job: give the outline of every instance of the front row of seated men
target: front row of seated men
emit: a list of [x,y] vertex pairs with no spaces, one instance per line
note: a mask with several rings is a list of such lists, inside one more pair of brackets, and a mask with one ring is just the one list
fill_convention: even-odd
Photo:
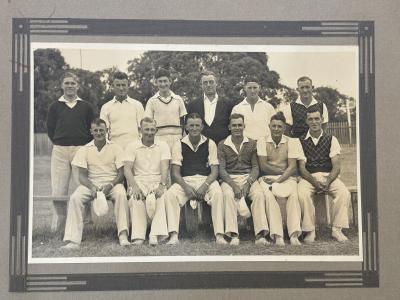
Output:
[[[240,243],[238,227],[238,207],[245,197],[250,201],[255,233],[255,244],[268,245],[271,241],[280,246],[284,245],[281,211],[276,197],[286,198],[286,221],[291,245],[300,245],[299,236],[305,232],[304,243],[312,243],[315,239],[315,209],[313,201],[313,194],[328,193],[332,196],[332,237],[341,243],[348,239],[342,232],[342,228],[348,228],[348,209],[350,194],[338,176],[340,172],[340,147],[336,138],[322,131],[322,116],[318,109],[310,109],[307,114],[308,133],[299,139],[289,138],[283,135],[285,128],[285,118],[281,112],[271,117],[270,128],[271,134],[256,142],[243,135],[245,124],[243,114],[231,114],[229,128],[231,135],[219,143],[218,148],[214,142],[202,135],[203,121],[197,113],[188,114],[185,127],[188,134],[173,145],[171,153],[167,144],[163,141],[155,142],[156,124],[154,120],[145,117],[141,122],[141,139],[129,144],[124,152],[115,144],[106,140],[107,127],[103,120],[97,119],[90,124],[93,141],[79,149],[72,163],[79,168],[80,185],[72,195],[69,204],[64,240],[70,242],[62,248],[78,249],[81,243],[83,226],[82,214],[85,202],[95,199],[97,191],[102,191],[108,199],[113,201],[120,245],[130,245],[129,232],[132,244],[139,245],[145,241],[147,228],[150,224],[149,244],[155,245],[169,237],[168,244],[178,244],[180,209],[187,202],[205,201],[210,207],[216,243],[236,245]],[[172,186],[167,188],[170,161]],[[128,184],[127,194],[123,185],[124,175]],[[302,177],[298,183],[297,170]],[[129,214],[131,218],[131,227],[129,231]],[[216,181],[219,175],[221,185]]]

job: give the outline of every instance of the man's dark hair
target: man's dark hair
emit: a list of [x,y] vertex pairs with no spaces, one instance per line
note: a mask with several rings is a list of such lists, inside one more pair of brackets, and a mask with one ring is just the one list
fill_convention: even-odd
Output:
[[245,77],[244,80],[244,85],[245,85],[250,82],[254,82],[260,85],[260,81],[259,78],[253,75],[249,75]]
[[99,125],[104,124],[107,129],[107,125],[106,123],[103,119],[96,117],[98,118],[93,119],[91,123],[92,124],[96,125],[97,126],[101,126]]
[[214,80],[217,80],[217,78],[216,74],[212,71],[208,70],[205,70],[201,72],[200,75],[200,80],[202,80],[203,76],[212,76],[216,79]]
[[79,85],[80,80],[79,82],[79,78],[75,73],[68,71],[69,72],[65,72],[62,77],[61,80],[62,83],[66,78],[73,78]]
[[203,120],[201,116],[199,115],[201,114],[195,113],[191,113],[189,114],[185,117],[185,125],[186,125],[189,119],[200,119],[202,122],[203,125]]
[[157,79],[161,77],[165,77],[170,78],[170,72],[167,70],[163,68],[159,68],[156,72],[155,75],[155,79]]
[[115,72],[113,76],[113,80],[117,79],[120,80],[125,80],[125,79],[129,81],[128,75],[125,73],[120,71],[116,71],[118,72]]
[[319,112],[321,117],[322,117],[322,112],[321,114],[320,107],[317,105],[313,105],[308,108],[307,109],[307,114],[317,112]]
[[232,121],[230,120],[237,119],[241,118],[243,121],[244,123],[244,115],[238,113],[234,113],[230,115],[229,119],[229,123]]
[[304,76],[300,77],[297,81],[297,84],[299,84],[299,82],[310,81],[310,82],[312,86],[312,82],[311,78],[310,78],[306,76]]
[[278,112],[272,116],[270,121],[272,122],[274,120],[283,121],[281,122],[286,123],[286,119],[283,113],[283,112],[280,111]]

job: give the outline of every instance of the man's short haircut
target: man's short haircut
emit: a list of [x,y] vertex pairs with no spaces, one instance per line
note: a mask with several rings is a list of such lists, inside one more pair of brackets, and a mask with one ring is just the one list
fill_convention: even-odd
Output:
[[310,82],[312,86],[312,82],[311,78],[310,78],[306,76],[304,76],[300,77],[297,81],[297,85],[300,83],[298,82],[310,81]]
[[67,72],[63,74],[61,82],[62,80],[62,82],[67,78],[73,78],[79,85],[79,77],[75,74],[72,72]]
[[199,114],[195,112],[196,113],[191,113],[186,116],[185,121],[185,125],[187,124],[189,119],[200,119],[202,122],[203,125],[203,120],[201,116],[199,115],[201,114]]
[[93,119],[91,123],[92,124],[97,125],[95,126],[99,126],[103,124],[104,124],[107,129],[107,124],[103,119],[96,117],[98,118]]
[[243,121],[244,123],[244,115],[238,113],[234,113],[230,115],[229,119],[229,123],[232,121],[230,120],[237,119],[241,118]]
[[313,105],[308,108],[307,109],[307,114],[312,113],[319,112],[321,117],[322,117],[322,114],[320,110],[320,107],[316,105]]
[[217,81],[217,77],[215,73],[213,71],[207,70],[205,70],[201,72],[200,75],[200,80],[202,80],[203,76],[213,76],[215,80],[216,81]]
[[273,120],[282,121],[284,123],[286,123],[286,119],[283,113],[283,112],[280,111],[278,112],[272,116],[270,121],[272,122]]
[[155,120],[149,117],[145,117],[141,119],[140,123],[140,127],[142,127],[143,123],[151,123],[155,125],[156,127],[157,125],[157,124]]
[[127,74],[123,72],[119,71],[115,72],[113,76],[113,80],[117,79],[120,80],[128,80],[129,82],[129,78]]
[[170,78],[170,73],[167,69],[161,68],[160,68],[156,71],[155,75],[155,79],[157,79],[161,77],[165,77]]
[[245,77],[244,80],[244,85],[245,85],[250,82],[254,82],[260,85],[260,81],[259,78],[253,75],[249,75]]

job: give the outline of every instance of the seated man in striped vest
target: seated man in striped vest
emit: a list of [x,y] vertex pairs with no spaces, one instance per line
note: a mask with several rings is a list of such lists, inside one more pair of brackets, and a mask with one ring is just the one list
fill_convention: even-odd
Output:
[[222,191],[220,186],[216,180],[218,175],[218,168],[217,147],[215,143],[201,134],[203,128],[202,117],[197,113],[192,113],[187,116],[185,128],[188,133],[182,140],[175,142],[172,148],[172,169],[171,176],[174,183],[164,195],[167,215],[168,230],[170,237],[168,244],[175,244],[179,243],[178,236],[180,213],[180,208],[189,200],[206,201],[211,207],[211,215],[217,244],[227,244],[224,238],[224,201]]
[[297,90],[300,96],[295,102],[291,102],[286,108],[282,109],[286,119],[287,127],[286,131],[288,135],[298,138],[307,133],[308,129],[309,128],[307,124],[306,119],[307,110],[312,107],[316,107],[321,113],[323,118],[322,125],[322,129],[325,131],[329,120],[328,112],[327,108],[325,104],[316,100],[313,96],[313,88],[312,81],[309,77],[305,77],[300,77],[297,81]]
[[313,107],[308,110],[306,120],[309,127],[308,132],[300,138],[304,155],[299,161],[299,170],[302,177],[298,185],[298,193],[299,201],[302,212],[302,228],[303,232],[308,232],[303,242],[312,243],[315,239],[315,209],[313,201],[313,194],[326,193],[330,194],[333,198],[332,221],[332,237],[338,241],[343,242],[348,238],[343,234],[341,230],[349,227],[348,216],[348,208],[350,201],[350,194],[343,182],[338,177],[340,173],[340,162],[339,158],[340,150],[340,145],[335,137],[324,132],[321,127],[323,120],[321,113],[317,107]]

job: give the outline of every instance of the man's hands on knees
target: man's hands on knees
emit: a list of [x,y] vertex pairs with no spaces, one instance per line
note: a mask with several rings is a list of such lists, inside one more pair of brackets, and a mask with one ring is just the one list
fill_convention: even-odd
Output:
[[191,186],[187,184],[183,187],[183,188],[185,192],[185,193],[190,200],[198,199],[197,198],[196,190]]
[[166,189],[166,186],[161,184],[162,183],[160,183],[157,188],[153,191],[157,199],[161,197],[164,193]]
[[234,195],[235,199],[240,199],[242,196],[242,191],[237,184],[233,183],[231,185]]
[[198,201],[203,200],[204,200],[204,198],[209,186],[205,181],[197,190],[196,193],[196,197]]
[[250,190],[250,184],[251,183],[247,182],[243,185],[242,191],[242,195],[243,197],[247,197],[248,194]]
[[114,186],[111,182],[109,183],[108,183],[100,187],[100,191],[101,191],[106,195],[108,195],[111,191]]
[[128,187],[128,191],[127,192],[128,198],[134,199],[137,200],[144,200],[145,198],[144,194],[143,193],[139,187],[139,186],[135,184],[133,185]]
[[99,192],[100,190],[100,188],[96,187],[98,186],[92,185],[91,189],[90,187],[91,195],[92,199],[96,198],[98,190]]

